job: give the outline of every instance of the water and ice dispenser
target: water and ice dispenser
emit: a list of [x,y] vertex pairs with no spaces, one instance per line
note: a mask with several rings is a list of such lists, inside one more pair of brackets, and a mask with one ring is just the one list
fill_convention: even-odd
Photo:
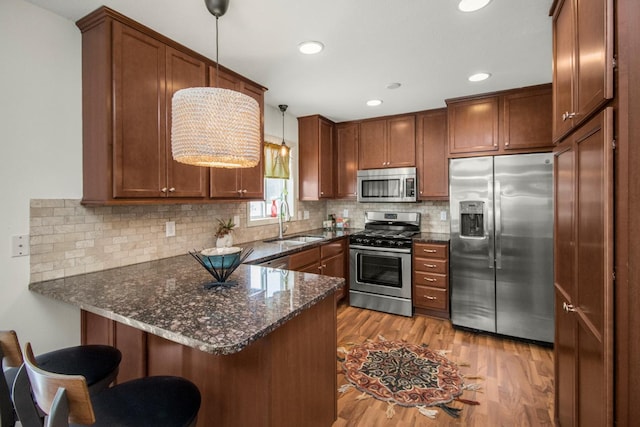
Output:
[[485,202],[481,201],[460,201],[460,235],[463,237],[484,237],[485,232],[484,225],[484,206]]

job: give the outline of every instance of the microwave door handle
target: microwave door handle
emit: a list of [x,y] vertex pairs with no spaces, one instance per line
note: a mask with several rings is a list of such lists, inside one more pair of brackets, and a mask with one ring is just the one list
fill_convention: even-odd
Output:
[[403,198],[405,197],[405,191],[406,181],[405,179],[401,179],[400,182],[401,186],[400,184],[401,189],[400,187],[401,192],[400,197]]

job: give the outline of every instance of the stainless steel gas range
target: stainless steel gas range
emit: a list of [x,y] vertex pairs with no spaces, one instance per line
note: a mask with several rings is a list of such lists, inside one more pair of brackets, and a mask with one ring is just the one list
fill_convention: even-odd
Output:
[[370,211],[365,213],[365,231],[350,235],[350,304],[353,306],[412,317],[411,280],[412,236],[420,232],[420,213],[410,212],[395,213],[389,212]]

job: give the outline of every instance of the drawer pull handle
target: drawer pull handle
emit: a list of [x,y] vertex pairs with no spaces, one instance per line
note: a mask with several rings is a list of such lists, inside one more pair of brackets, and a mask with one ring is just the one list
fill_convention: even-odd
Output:
[[425,298],[429,300],[437,300],[437,297],[426,295]]
[[436,282],[437,280],[433,278],[425,277],[424,280],[430,282]]
[[423,249],[424,252],[431,253],[435,253],[438,251],[434,249]]
[[435,268],[438,266],[434,264],[424,264],[425,267],[431,268]]

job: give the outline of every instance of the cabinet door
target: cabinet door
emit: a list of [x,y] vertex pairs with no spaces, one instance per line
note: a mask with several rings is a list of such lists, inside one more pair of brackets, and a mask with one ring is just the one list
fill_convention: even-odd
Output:
[[572,126],[572,120],[567,118],[567,114],[574,111],[573,93],[574,59],[574,36],[575,32],[574,17],[574,0],[568,0],[563,2],[562,6],[556,13],[553,20],[553,109],[552,116],[553,138],[554,142],[560,140],[562,136],[566,135]]
[[[239,169],[223,168],[210,168],[210,197],[214,198],[229,199],[241,197],[240,179],[241,180]],[[238,90],[239,85],[237,80],[234,76],[223,71],[216,73],[216,68],[210,65],[209,70],[209,86],[214,87],[219,87],[232,90]]]
[[[245,168],[239,169],[240,177],[240,187],[243,198],[252,199],[263,199],[264,195],[264,165],[263,161],[264,153],[262,149],[261,151],[259,164],[251,168]],[[255,99],[258,103],[261,114],[261,121],[260,128],[261,140],[264,140],[264,125],[263,121],[264,101],[264,92],[262,88],[255,86],[243,81],[240,85],[240,91],[245,94]]]
[[332,198],[334,194],[333,183],[333,128],[333,124],[323,119],[320,119],[319,126],[319,198]]
[[545,148],[552,148],[552,114],[551,110],[552,102],[552,93],[550,88],[508,94],[503,97],[503,131],[501,135],[503,145],[505,150],[515,150]]
[[576,187],[576,291],[574,303],[578,330],[577,343],[578,425],[583,426],[594,426],[613,425],[613,308],[613,151],[612,147],[613,133],[613,108],[608,108],[578,130],[575,136]]
[[491,97],[461,101],[448,105],[449,153],[467,153],[493,151],[498,150],[499,98],[496,96]]
[[166,129],[164,121],[166,114],[165,91],[165,45],[151,37],[114,21],[113,26],[113,75],[115,107],[113,165],[113,194],[114,198],[162,197],[166,194],[161,191],[166,186]]
[[167,46],[166,51],[166,93],[167,117],[166,121],[167,149],[167,193],[169,197],[207,197],[207,186],[208,172],[207,168],[183,164],[173,160],[171,152],[171,108],[173,94],[178,90],[191,87],[202,87],[206,85],[206,66],[203,62]]
[[415,126],[415,116],[410,116],[398,117],[387,120],[387,162],[386,167],[413,167],[416,165],[415,156],[416,137]]
[[298,150],[299,174],[299,200],[319,200],[320,185],[319,180],[320,173],[319,168],[320,161],[319,154],[319,116],[310,116],[298,118],[298,129],[299,133]]
[[576,116],[575,120],[580,121],[588,116],[607,101],[613,97],[613,7],[613,0],[577,0],[576,14],[577,28],[575,59],[576,87],[575,106]]
[[419,200],[435,199],[448,199],[449,190],[448,185],[447,133],[447,115],[446,108],[418,115],[417,120],[416,159],[418,177]]
[[334,277],[345,278],[345,270],[344,253],[339,254],[322,260],[321,267],[322,267],[321,274]]
[[359,163],[359,169],[374,169],[386,167],[386,133],[387,131],[386,120],[373,120],[360,123]]
[[336,142],[335,146],[336,152],[335,159],[336,171],[335,175],[336,181],[336,198],[348,198],[355,199],[357,195],[358,148],[359,134],[359,123],[336,124]]

